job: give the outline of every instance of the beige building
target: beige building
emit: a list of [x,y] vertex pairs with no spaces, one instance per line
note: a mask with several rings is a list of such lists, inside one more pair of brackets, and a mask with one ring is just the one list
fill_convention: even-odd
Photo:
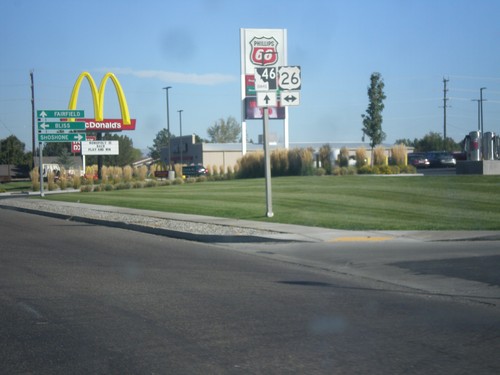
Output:
[[[223,167],[225,171],[229,167],[234,167],[242,156],[242,147],[241,143],[195,143],[195,135],[171,138],[171,149],[170,158],[173,163],[182,163],[186,165],[193,164],[201,164],[207,167],[217,166],[218,168]],[[368,143],[356,142],[312,142],[294,143],[290,142],[289,148],[313,148],[316,160],[321,147],[326,144],[330,145],[332,152],[332,160],[337,160],[341,148],[346,147],[350,155],[354,156],[357,149],[361,148],[365,148],[369,154],[371,149]],[[247,153],[256,152],[263,152],[263,144],[255,144],[249,143],[247,146]],[[168,147],[161,150],[161,160],[168,165]],[[389,158],[392,145],[382,144],[386,151],[386,154]],[[277,144],[271,146],[271,149],[283,148],[283,145]],[[408,152],[412,152],[414,148],[408,148]]]

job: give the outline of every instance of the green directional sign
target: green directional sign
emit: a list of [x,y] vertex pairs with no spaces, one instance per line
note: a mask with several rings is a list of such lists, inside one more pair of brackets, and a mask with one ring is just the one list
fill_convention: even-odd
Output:
[[37,117],[42,119],[47,118],[84,118],[84,111],[82,110],[38,110],[37,113]]
[[38,137],[38,141],[41,142],[78,142],[85,141],[86,139],[86,134],[78,133],[50,133],[40,134],[39,132]]
[[84,130],[86,129],[85,124],[85,122],[62,122],[64,121],[56,122],[50,122],[44,121],[42,122],[38,122],[38,130],[42,131],[45,130]]

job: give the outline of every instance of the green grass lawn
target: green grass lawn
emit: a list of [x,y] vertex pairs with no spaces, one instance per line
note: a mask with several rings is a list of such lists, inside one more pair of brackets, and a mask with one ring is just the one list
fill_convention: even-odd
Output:
[[403,176],[367,176],[280,177],[272,179],[273,218],[266,218],[265,179],[252,179],[197,183],[150,188],[87,193],[47,195],[45,199],[118,206],[153,210],[285,223],[341,229],[406,230],[500,230],[500,176]]

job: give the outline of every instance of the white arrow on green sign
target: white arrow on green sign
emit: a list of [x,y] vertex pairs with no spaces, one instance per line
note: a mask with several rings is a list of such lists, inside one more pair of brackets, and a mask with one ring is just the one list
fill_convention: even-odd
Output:
[[78,133],[47,133],[45,134],[38,134],[38,141],[41,142],[78,142],[85,141],[86,139],[86,134]]
[[37,113],[37,117],[42,119],[47,118],[84,118],[84,111],[82,110],[38,110]]
[[84,130],[86,129],[85,124],[85,122],[62,122],[64,121],[56,122],[48,122],[44,121],[42,122],[38,122],[38,130]]

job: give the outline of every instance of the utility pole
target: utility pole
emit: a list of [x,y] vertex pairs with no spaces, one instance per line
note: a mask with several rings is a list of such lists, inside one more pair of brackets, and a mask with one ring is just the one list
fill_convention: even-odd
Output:
[[476,130],[481,131],[481,121],[480,106],[481,100],[479,99],[472,99],[472,101],[476,101],[478,104],[478,129]]
[[36,133],[35,128],[35,108],[34,87],[34,72],[32,69],[30,73],[31,87],[31,91],[32,113],[32,162],[31,169],[33,169],[35,165],[35,153],[36,155],[35,140]]
[[447,79],[443,78],[444,88],[443,90],[444,94],[443,100],[444,116],[444,120],[443,127],[444,125],[443,140],[443,149],[445,149],[446,143],[447,134],[446,133],[446,117],[447,101],[449,100],[447,97],[447,90],[448,92],[447,86],[447,82],[449,82],[449,79]]

